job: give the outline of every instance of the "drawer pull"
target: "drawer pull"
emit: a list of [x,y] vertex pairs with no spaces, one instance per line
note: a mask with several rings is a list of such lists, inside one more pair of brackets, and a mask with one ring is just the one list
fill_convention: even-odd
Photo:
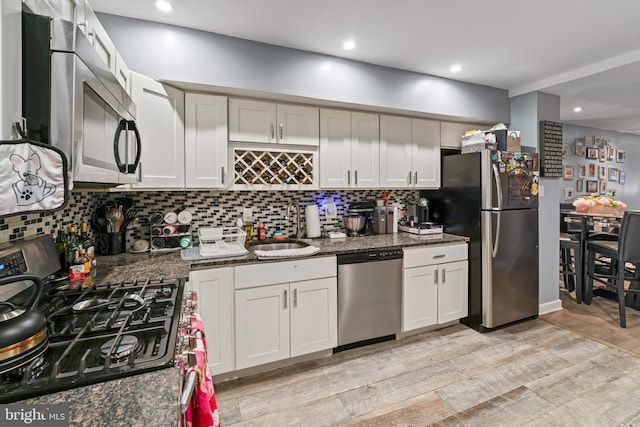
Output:
[[443,254],[439,254],[441,255],[435,255],[434,254],[433,259],[435,259],[443,258],[447,255]]

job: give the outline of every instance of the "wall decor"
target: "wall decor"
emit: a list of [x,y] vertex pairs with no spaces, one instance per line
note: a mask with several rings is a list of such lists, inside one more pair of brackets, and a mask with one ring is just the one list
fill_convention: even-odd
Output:
[[607,149],[605,148],[599,150],[599,160],[600,162],[604,162],[606,161],[606,157]]
[[601,164],[598,168],[599,172],[598,174],[598,178],[601,180],[605,180],[607,177],[606,170],[606,166],[602,165]]
[[585,147],[592,147],[593,145],[593,137],[591,136],[588,136],[584,137],[584,143]]
[[598,181],[592,180],[588,180],[586,184],[586,189],[587,193],[597,193],[598,189]]
[[625,151],[619,150],[618,150],[616,154],[616,162],[619,163],[624,163],[625,161]]
[[594,163],[590,164],[589,163],[588,176],[591,177],[595,177],[596,175],[596,167]]
[[607,160],[612,161],[616,159],[616,147],[612,145],[609,145],[608,148],[607,156]]
[[567,154],[568,150],[567,149],[567,145],[563,144],[562,147],[562,159],[566,159],[567,158]]
[[584,179],[578,179],[576,182],[576,190],[579,194],[580,193],[584,192]]
[[585,144],[576,142],[575,145],[575,155],[580,157],[584,157],[586,152]]
[[573,197],[573,188],[565,188],[565,200],[571,200]]
[[563,145],[562,142],[562,123],[551,121],[540,121],[540,141],[539,145],[540,149],[540,177],[561,177],[563,173],[562,162]]
[[619,170],[616,168],[609,168],[608,171],[609,177],[609,181],[613,181],[617,182],[619,179]]
[[623,170],[619,171],[619,182],[620,184],[624,184],[625,182],[625,175],[626,175],[625,171],[621,171]]
[[586,176],[586,165],[582,164],[578,166],[578,177],[581,178],[585,178]]
[[599,191],[601,195],[603,195],[607,193],[607,181],[603,180],[599,181]]
[[596,148],[587,148],[587,158],[592,159],[597,159],[598,157],[598,149]]
[[563,178],[566,179],[573,179],[575,174],[574,168],[573,166],[565,165],[564,167],[563,174]]

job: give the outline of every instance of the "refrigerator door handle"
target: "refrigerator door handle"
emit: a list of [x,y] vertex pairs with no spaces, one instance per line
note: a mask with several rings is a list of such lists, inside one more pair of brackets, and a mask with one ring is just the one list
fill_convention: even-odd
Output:
[[502,190],[499,171],[497,166],[494,164],[492,164],[494,179],[495,184],[496,186],[495,188],[497,196],[497,201],[498,205],[496,209],[501,210],[503,209],[502,198]]
[[501,213],[502,212],[499,211],[490,213],[497,215],[496,230],[496,236],[493,245],[492,258],[496,258],[497,255],[499,250],[500,236],[501,224]]

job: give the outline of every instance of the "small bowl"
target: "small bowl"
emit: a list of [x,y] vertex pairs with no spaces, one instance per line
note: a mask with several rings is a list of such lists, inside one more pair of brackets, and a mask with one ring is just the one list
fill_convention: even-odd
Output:
[[145,251],[149,249],[149,242],[146,240],[139,239],[141,240],[136,240],[133,244],[131,248],[132,250],[137,252],[141,252]]

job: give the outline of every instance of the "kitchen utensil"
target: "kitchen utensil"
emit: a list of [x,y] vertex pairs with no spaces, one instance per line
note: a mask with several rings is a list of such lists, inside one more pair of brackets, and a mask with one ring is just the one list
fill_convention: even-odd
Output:
[[39,277],[32,275],[15,275],[0,279],[0,286],[23,281],[33,281],[33,288],[32,293],[26,302],[21,307],[9,302],[0,302],[0,356],[0,374],[23,365],[36,358],[48,347],[47,325],[45,316],[36,309],[43,287],[43,283]]
[[343,217],[343,222],[345,227],[349,232],[354,233],[358,233],[364,228],[365,224],[365,217],[361,215],[347,215]]
[[88,311],[97,310],[103,307],[110,305],[113,301],[109,299],[92,298],[80,301],[76,303],[71,307],[74,312],[83,312]]
[[121,227],[121,230],[126,230],[129,224],[134,221],[137,216],[137,210],[133,209],[128,209],[124,214],[124,218],[125,216],[123,223]]

